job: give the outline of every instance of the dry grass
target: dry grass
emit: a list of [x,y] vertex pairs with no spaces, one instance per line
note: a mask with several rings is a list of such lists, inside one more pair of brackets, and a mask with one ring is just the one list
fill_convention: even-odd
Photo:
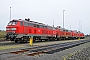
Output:
[[0,46],[0,50],[3,50],[15,48],[21,48],[25,46],[21,46],[15,45],[13,46]]
[[6,32],[5,31],[1,31],[0,34],[0,40],[3,40],[5,35],[6,35]]

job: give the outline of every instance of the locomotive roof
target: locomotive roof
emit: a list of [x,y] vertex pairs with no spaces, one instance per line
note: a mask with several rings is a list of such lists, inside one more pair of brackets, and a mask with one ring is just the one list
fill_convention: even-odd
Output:
[[15,19],[12,21],[20,21],[30,23],[42,25],[46,25],[45,24],[33,21],[28,21],[20,19],[19,20]]
[[52,27],[52,26],[41,23],[33,21],[29,20],[31,21],[21,20],[23,19],[16,20],[18,19],[13,19],[13,21],[20,21],[24,22],[31,23],[39,25],[47,26],[48,27]]

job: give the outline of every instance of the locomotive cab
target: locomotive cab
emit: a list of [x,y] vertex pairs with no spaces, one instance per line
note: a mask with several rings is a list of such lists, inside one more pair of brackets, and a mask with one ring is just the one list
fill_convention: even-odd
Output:
[[19,21],[15,20],[11,20],[13,21],[10,21],[6,27],[6,31],[7,33],[5,37],[7,41],[9,38],[11,41],[15,41],[14,40],[17,34],[18,30],[18,28],[19,24],[20,26]]
[[19,22],[14,20],[12,21],[10,21],[7,26],[6,29],[7,34],[8,32],[17,33],[18,25],[19,27]]

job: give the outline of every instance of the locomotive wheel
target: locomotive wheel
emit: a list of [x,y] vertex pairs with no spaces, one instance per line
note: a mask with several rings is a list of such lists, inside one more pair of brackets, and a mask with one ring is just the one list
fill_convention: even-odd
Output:
[[56,39],[59,41],[62,39],[60,37]]
[[23,38],[18,39],[20,40],[20,43],[23,43],[23,41],[24,43]]
[[15,40],[15,43],[18,43],[18,40]]
[[15,40],[11,38],[10,40],[13,41]]
[[25,42],[21,40],[20,43],[21,43]]
[[49,41],[49,39],[46,39],[46,41]]
[[24,42],[27,43],[27,41]]
[[34,36],[33,40],[34,44],[36,42],[36,38]]

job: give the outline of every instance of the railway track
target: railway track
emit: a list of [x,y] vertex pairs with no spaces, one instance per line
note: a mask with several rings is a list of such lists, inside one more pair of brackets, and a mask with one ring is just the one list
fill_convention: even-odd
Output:
[[[9,41],[4,40],[0,40],[0,46],[12,45],[21,44],[28,44],[29,42],[28,40],[28,43],[22,42],[24,43],[19,43],[21,42],[17,43],[13,42],[8,40]],[[36,43],[40,43],[41,41],[37,41]],[[44,42],[46,42],[45,40]],[[42,42],[43,42],[44,41],[42,41]],[[49,40],[49,42],[50,42],[50,41]]]
[[13,45],[19,44],[21,43],[16,43],[9,41],[2,41],[4,42],[0,42],[0,46],[2,46]]
[[[7,41],[3,40],[5,41],[0,41],[0,46],[14,45],[23,44],[28,44],[29,42],[28,40],[28,43],[16,43],[11,41]],[[37,43],[48,42],[46,41],[36,41],[38,42],[34,42]],[[50,42],[52,41],[47,41]],[[54,42],[53,40],[52,42]]]
[[12,41],[1,41],[0,44],[0,46],[3,46],[14,45],[26,44],[29,44],[27,43],[16,43]]
[[0,42],[7,41],[5,40],[0,40]]
[[[4,42],[0,42],[0,46],[6,46],[17,45],[28,44],[30,42],[26,43],[17,43],[9,41],[2,41]],[[39,43],[41,42],[36,42]]]
[[7,54],[18,54],[22,55],[31,56],[39,55],[44,53],[48,54],[52,54],[56,52],[57,52],[70,48],[77,46],[81,44],[83,44],[89,42],[90,42],[90,40],[80,40],[82,41],[77,41],[64,43],[56,44],[49,45],[41,46],[34,47],[22,49],[15,51],[13,51],[5,53],[0,53],[0,55]]
[[[19,43],[21,42],[17,43],[10,41],[2,40],[4,41],[0,41],[0,46],[14,45],[23,44],[28,44],[29,42],[28,40],[28,43]],[[36,42],[33,43],[38,43],[47,42],[47,41],[38,41]],[[55,42],[53,41],[48,41],[49,42]],[[62,41],[64,40],[59,40]]]

